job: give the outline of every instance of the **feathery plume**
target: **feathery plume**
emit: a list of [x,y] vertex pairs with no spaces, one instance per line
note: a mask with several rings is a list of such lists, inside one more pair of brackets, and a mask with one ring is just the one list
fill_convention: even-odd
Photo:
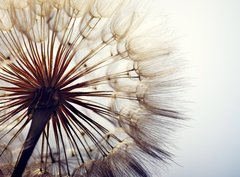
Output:
[[180,66],[174,56],[174,49],[171,45],[171,40],[165,38],[166,32],[160,29],[140,31],[144,16],[137,5],[136,1],[122,0],[0,0],[0,176],[24,177],[57,176],[89,177],[152,176],[149,166],[169,162],[172,154],[168,151],[168,138],[182,116],[174,106],[177,93],[181,87],[177,74]]

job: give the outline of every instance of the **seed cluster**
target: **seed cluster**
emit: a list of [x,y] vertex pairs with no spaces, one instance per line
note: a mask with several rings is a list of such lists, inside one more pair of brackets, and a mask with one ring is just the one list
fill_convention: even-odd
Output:
[[32,177],[37,176],[95,176],[150,176],[151,174],[145,164],[147,160],[165,162],[171,159],[171,155],[167,150],[169,133],[173,130],[176,125],[177,120],[181,118],[179,111],[174,108],[175,94],[181,87],[179,79],[176,74],[180,67],[174,56],[174,51],[170,44],[170,40],[164,38],[167,34],[159,29],[153,32],[148,30],[141,31],[142,13],[137,5],[136,1],[114,0],[0,0],[0,176],[14,176],[19,175]]

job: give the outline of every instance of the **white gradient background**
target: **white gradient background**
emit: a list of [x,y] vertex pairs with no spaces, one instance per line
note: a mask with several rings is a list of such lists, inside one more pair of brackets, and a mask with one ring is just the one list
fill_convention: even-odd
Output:
[[177,149],[175,150],[176,158],[174,159],[179,165],[172,163],[162,174],[163,177],[240,177],[240,81],[240,0],[154,0],[154,10],[162,11],[170,17],[170,20],[178,32],[180,32],[180,39],[186,51],[186,58],[190,60],[191,69],[190,74],[192,85],[191,90],[188,97],[193,103],[189,114],[192,119],[188,124],[189,127],[179,131],[176,143]]

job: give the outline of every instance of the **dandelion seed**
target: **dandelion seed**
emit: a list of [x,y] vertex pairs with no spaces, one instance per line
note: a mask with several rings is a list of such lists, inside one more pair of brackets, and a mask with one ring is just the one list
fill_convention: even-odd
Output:
[[167,150],[169,133],[173,130],[177,120],[182,118],[177,110],[172,106],[175,97],[174,92],[181,87],[176,76],[178,65],[172,56],[174,52],[169,41],[164,38],[164,33],[160,36],[159,30],[138,34],[141,27],[142,15],[138,11],[135,1],[117,0],[0,0],[0,176],[10,176],[14,177],[25,176],[91,176],[96,177],[117,176],[152,176],[148,169],[152,161],[167,162],[171,159],[171,155]]

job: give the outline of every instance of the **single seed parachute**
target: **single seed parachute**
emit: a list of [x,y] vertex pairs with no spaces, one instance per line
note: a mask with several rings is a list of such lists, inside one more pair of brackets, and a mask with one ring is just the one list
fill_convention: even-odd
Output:
[[170,134],[182,117],[176,105],[177,101],[176,96],[181,87],[179,71],[180,66],[173,47],[167,33],[159,27],[157,30],[141,30],[144,16],[139,5],[140,1],[127,0],[0,0],[0,176],[25,177],[56,176],[89,177],[152,176],[151,167],[157,161],[158,166],[171,160],[171,154],[168,150],[169,145],[168,141]]

